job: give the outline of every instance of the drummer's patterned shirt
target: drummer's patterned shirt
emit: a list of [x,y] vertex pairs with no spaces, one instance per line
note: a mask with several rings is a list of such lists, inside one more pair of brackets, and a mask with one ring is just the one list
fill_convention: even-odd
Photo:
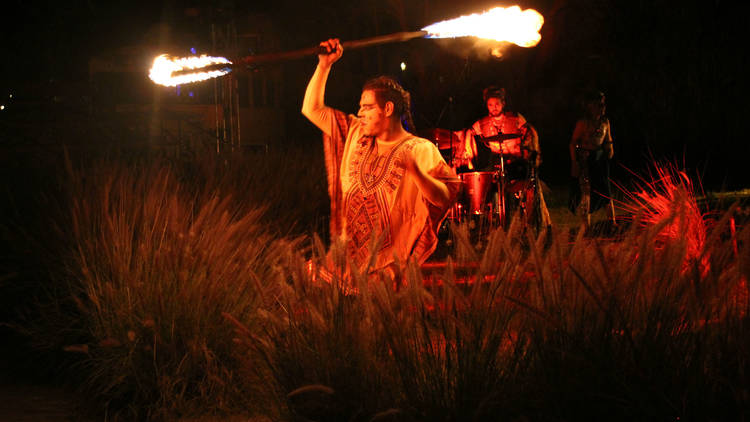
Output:
[[[522,158],[528,159],[528,152],[526,154],[522,153],[521,145],[528,151],[534,151],[539,152],[538,138],[536,138],[534,131],[530,130],[527,121],[520,113],[508,112],[504,112],[498,117],[486,116],[474,123],[471,128],[470,135],[477,135],[483,137],[495,136],[499,134],[521,134],[521,138],[508,140],[502,143],[496,142],[490,142],[490,148],[494,153],[498,153],[502,152],[505,156],[511,159]],[[468,159],[475,159],[479,152],[475,137],[467,135],[465,145],[465,154]]]
[[324,136],[324,143],[331,209],[331,237],[343,237],[346,241],[348,256],[359,269],[372,271],[383,268],[393,263],[403,264],[411,257],[423,263],[435,249],[437,244],[437,231],[449,208],[435,206],[427,200],[419,189],[413,176],[407,173],[404,162],[412,156],[416,159],[420,167],[447,185],[454,200],[461,185],[454,171],[446,164],[436,146],[426,139],[411,136],[389,143],[382,143],[362,134],[359,118],[334,110],[324,117],[331,128],[331,136]]

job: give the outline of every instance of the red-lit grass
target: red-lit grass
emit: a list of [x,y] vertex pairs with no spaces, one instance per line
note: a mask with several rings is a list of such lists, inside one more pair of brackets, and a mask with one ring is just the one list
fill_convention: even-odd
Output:
[[687,248],[686,265],[692,260],[698,259],[704,249],[707,235],[707,227],[705,217],[698,204],[697,199],[699,192],[696,192],[693,182],[683,170],[679,170],[675,165],[654,162],[652,172],[646,177],[636,175],[635,187],[628,191],[621,188],[625,194],[625,199],[619,203],[620,207],[632,216],[637,224],[642,226],[659,227],[655,241],[659,244],[674,244],[677,240],[684,241],[684,247]]
[[[659,216],[642,225],[634,224],[615,241],[586,237],[581,232],[571,244],[566,233],[554,232],[549,246],[543,236],[534,238],[516,221],[505,231],[494,231],[480,251],[470,242],[466,226],[454,228],[456,250],[442,271],[431,274],[429,284],[419,267],[410,264],[397,276],[402,282],[397,289],[388,275],[346,275],[344,249],[339,243],[329,249],[315,237],[308,248],[278,237],[255,206],[299,188],[301,177],[264,179],[279,185],[258,187],[246,179],[284,168],[281,161],[250,172],[247,162],[206,159],[184,166],[169,162],[113,160],[71,167],[62,181],[56,236],[67,244],[53,273],[54,301],[40,313],[38,340],[49,347],[65,347],[79,357],[76,368],[92,395],[123,420],[138,416],[165,418],[189,414],[263,413],[275,420],[462,420],[738,419],[748,407],[748,342],[746,281],[750,271],[750,227],[741,228],[734,239],[726,239],[728,217],[706,228],[703,240],[688,248],[685,237],[665,235],[684,226],[687,195],[665,193]],[[291,219],[310,204],[290,209],[275,200],[273,219]],[[331,274],[331,284],[314,280],[309,262]],[[491,282],[461,283],[458,276]],[[457,274],[459,263],[468,274]]]
[[[643,225],[633,225],[616,241],[603,241],[580,234],[571,245],[565,233],[556,232],[548,249],[543,236],[532,238],[517,225],[492,233],[483,252],[473,248],[465,228],[456,229],[456,262],[478,262],[471,277],[475,280],[493,279],[490,283],[458,283],[452,260],[427,285],[419,268],[411,264],[399,277],[406,282],[397,290],[385,274],[379,284],[364,276],[327,283],[313,282],[301,255],[282,268],[290,282],[279,297],[279,304],[267,312],[264,335],[239,335],[249,356],[262,356],[269,370],[268,387],[277,393],[290,418],[368,420],[385,415],[402,420],[531,420],[736,418],[750,403],[740,391],[748,387],[746,350],[750,345],[745,317],[748,305],[745,289],[747,270],[738,259],[748,254],[749,227],[738,233],[740,255],[735,254],[724,235],[728,219],[723,218],[706,231],[702,241],[689,248],[682,237],[665,235],[665,230],[686,217],[671,211]],[[664,210],[682,210],[692,205],[679,202],[692,199],[673,194]],[[358,294],[347,294],[353,282]],[[244,323],[231,317],[239,328]],[[344,273],[331,267],[332,274]]]
[[155,419],[199,412],[244,411],[258,398],[250,380],[239,373],[231,328],[221,315],[228,312],[250,322],[254,319],[281,258],[295,243],[278,237],[263,220],[262,199],[248,200],[247,181],[235,187],[232,180],[221,172],[220,162],[198,163],[217,173],[186,172],[178,163],[152,158],[131,160],[106,159],[70,164],[60,180],[61,198],[55,238],[63,239],[65,248],[52,275],[55,286],[40,319],[24,327],[41,346],[79,353],[75,367],[83,389],[113,417]]

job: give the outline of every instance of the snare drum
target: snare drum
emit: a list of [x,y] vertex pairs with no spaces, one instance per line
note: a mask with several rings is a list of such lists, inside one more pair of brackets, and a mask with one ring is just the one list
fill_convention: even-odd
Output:
[[488,198],[495,179],[495,172],[471,172],[469,173],[463,173],[459,175],[462,181],[465,201],[465,211],[471,214],[484,214],[486,205],[489,201]]

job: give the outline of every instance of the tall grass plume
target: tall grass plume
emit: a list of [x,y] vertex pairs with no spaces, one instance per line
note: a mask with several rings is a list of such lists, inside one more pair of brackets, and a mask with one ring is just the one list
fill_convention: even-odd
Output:
[[42,337],[40,343],[80,354],[76,364],[85,390],[111,413],[128,419],[137,417],[158,418],[177,416],[194,412],[209,413],[250,409],[255,398],[252,381],[241,375],[230,328],[221,313],[230,313],[252,322],[277,264],[295,241],[281,238],[264,223],[260,197],[253,201],[237,196],[244,191],[230,185],[226,177],[189,184],[182,167],[161,159],[138,159],[132,161],[100,160],[75,165],[70,159],[62,187],[64,199],[55,232],[68,243],[62,260],[64,267],[53,275],[58,287],[37,328],[53,335]]

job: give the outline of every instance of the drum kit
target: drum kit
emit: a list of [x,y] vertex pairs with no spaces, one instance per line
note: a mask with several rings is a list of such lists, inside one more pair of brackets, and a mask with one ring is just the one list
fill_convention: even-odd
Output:
[[[528,157],[525,157],[521,142],[522,134],[503,134],[487,137],[475,136],[475,140],[489,146],[490,141],[495,144],[493,151],[499,158],[492,171],[470,171],[467,166],[468,161],[461,158],[468,130],[452,131],[445,129],[431,129],[422,133],[422,136],[430,140],[437,146],[445,160],[457,173],[462,183],[462,189],[457,202],[449,211],[447,219],[457,222],[461,222],[466,219],[476,220],[489,226],[507,225],[513,212],[528,212],[529,206],[533,199],[535,182],[533,166],[528,164]],[[518,168],[519,164],[528,170],[519,175],[519,171],[508,171],[508,165]]]

